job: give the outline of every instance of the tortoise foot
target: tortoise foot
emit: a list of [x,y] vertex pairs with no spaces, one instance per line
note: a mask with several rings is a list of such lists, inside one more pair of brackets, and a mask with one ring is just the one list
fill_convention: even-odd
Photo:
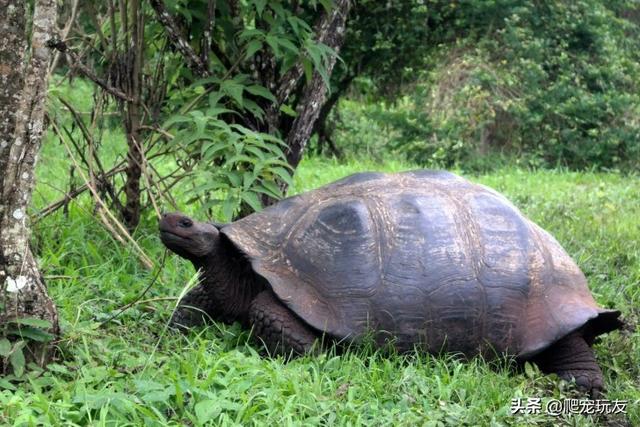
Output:
[[555,373],[561,378],[567,381],[574,381],[578,390],[589,395],[593,400],[601,397],[604,391],[604,382],[602,372],[596,361],[594,353],[583,337],[580,332],[574,332],[556,343],[538,356],[535,361],[543,372],[548,373]]
[[311,351],[317,339],[317,334],[277,299],[271,290],[266,290],[257,295],[252,302],[249,311],[249,319],[253,329],[253,334],[258,340],[262,341],[270,355],[281,355],[285,356],[296,355],[302,355]]

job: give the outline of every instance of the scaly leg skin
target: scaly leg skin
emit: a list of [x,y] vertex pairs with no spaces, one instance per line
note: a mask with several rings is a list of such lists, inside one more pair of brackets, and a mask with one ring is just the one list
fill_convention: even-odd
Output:
[[597,399],[601,397],[604,390],[604,384],[602,372],[596,361],[594,353],[583,337],[580,332],[575,332],[560,340],[542,353],[536,357],[535,361],[543,372],[548,373],[555,373],[561,378],[567,381],[575,380],[576,385],[579,390],[588,393],[592,399]]
[[270,355],[282,355],[286,357],[292,355],[302,355],[309,352],[314,348],[314,344],[318,338],[317,334],[301,320],[297,317],[281,302],[275,296],[271,290],[267,290],[258,294],[252,302],[249,311],[249,320],[253,329],[254,336],[264,343]]
[[187,293],[180,301],[174,312],[170,321],[170,326],[181,330],[186,331],[193,327],[202,325],[211,319],[216,319],[216,308],[211,297],[209,295],[203,284],[199,284]]

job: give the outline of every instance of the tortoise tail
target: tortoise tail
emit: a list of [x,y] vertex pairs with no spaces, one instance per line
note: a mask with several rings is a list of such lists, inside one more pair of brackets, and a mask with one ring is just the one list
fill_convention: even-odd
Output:
[[626,324],[620,317],[621,312],[617,310],[603,309],[599,309],[599,313],[597,317],[589,320],[585,326],[583,335],[586,341],[591,345],[596,337],[603,334],[616,330],[624,328]]

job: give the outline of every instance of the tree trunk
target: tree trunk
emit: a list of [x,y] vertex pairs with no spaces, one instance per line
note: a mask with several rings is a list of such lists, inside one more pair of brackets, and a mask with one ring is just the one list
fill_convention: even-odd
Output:
[[340,99],[347,90],[357,75],[352,73],[343,78],[336,86],[332,88],[332,92],[329,98],[324,103],[321,108],[317,119],[314,124],[311,136],[316,133],[318,137],[318,152],[322,151],[324,144],[327,144],[330,152],[338,158],[342,157],[342,153],[335,144],[332,138],[333,130],[328,129],[327,124],[328,119],[331,112]]
[[[301,160],[306,144],[311,135],[315,122],[326,99],[327,88],[322,78],[318,72],[314,72],[312,79],[304,89],[303,94],[297,108],[297,115],[287,136],[286,141],[288,147],[287,154],[288,163],[295,169]],[[351,0],[337,0],[333,9],[319,30],[319,40],[333,49],[338,53],[343,42],[346,28],[346,22],[351,6]],[[337,58],[333,56],[327,65],[327,75],[331,75],[334,66]]]
[[128,146],[126,180],[124,190],[126,197],[126,202],[122,215],[127,228],[131,231],[136,228],[140,220],[141,202],[141,195],[140,182],[142,174],[142,151],[143,143],[140,130],[141,120],[141,96],[142,76],[144,15],[141,10],[139,0],[131,0],[130,4],[131,16],[131,49],[133,62],[129,96],[133,101],[126,103],[124,121]]
[[[0,35],[0,137],[0,339],[5,332],[7,324],[19,318],[34,317],[48,321],[51,325],[49,331],[55,335],[59,332],[57,313],[55,306],[47,294],[46,287],[29,245],[30,228],[28,210],[35,181],[35,167],[45,125],[44,120],[47,85],[46,79],[50,57],[50,52],[45,43],[53,36],[56,18],[56,2],[52,0],[35,0],[30,51],[25,64],[27,44],[25,2],[17,0],[0,0]],[[51,349],[49,345],[32,342],[27,347],[27,359],[44,364]],[[0,370],[6,371],[0,358]]]

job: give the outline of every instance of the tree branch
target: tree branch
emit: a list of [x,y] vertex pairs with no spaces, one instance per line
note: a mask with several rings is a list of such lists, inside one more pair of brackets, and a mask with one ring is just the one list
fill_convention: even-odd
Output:
[[[62,40],[65,40],[68,36],[71,29],[76,20],[77,12],[79,4],[79,0],[73,0],[70,17],[62,31],[60,36]],[[51,64],[48,71],[48,76],[52,75],[56,68],[60,58],[62,52],[57,51]]]
[[78,70],[85,76],[102,88],[107,92],[115,97],[128,102],[134,102],[134,100],[123,92],[116,88],[110,85],[106,82],[98,77],[93,70],[80,62],[77,58],[68,48],[65,42],[56,38],[53,38],[47,41],[47,46],[66,54],[70,65]]
[[[86,183],[81,186],[68,193],[61,199],[51,204],[37,213],[35,221],[38,221],[51,214],[68,203],[75,198],[79,196],[90,188]],[[103,174],[96,176],[96,180],[99,182],[104,181],[114,175],[124,172],[127,169],[124,165],[124,160],[116,166]]]
[[182,38],[179,33],[178,26],[172,17],[168,12],[164,4],[161,0],[150,0],[150,3],[155,12],[158,19],[163,26],[168,36],[172,43],[185,59],[190,69],[197,75],[201,77],[208,77],[211,75],[207,65],[203,61],[196,53],[187,41]]

